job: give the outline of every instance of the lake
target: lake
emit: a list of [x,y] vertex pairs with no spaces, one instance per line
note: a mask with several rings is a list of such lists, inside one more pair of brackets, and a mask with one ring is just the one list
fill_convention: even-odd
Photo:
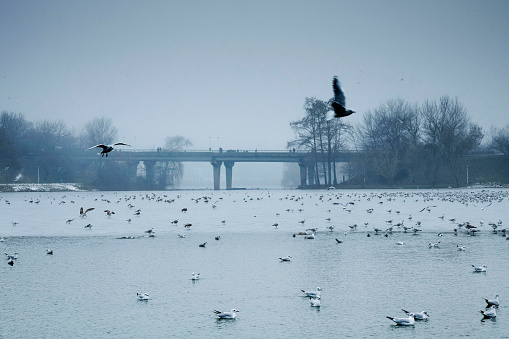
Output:
[[[0,250],[9,254],[20,253],[11,267],[5,258],[0,268],[0,283],[2,287],[0,338],[262,338],[347,337],[356,338],[458,337],[462,336],[508,338],[509,242],[500,232],[495,233],[489,223],[499,224],[498,230],[507,227],[508,189],[471,189],[443,190],[265,190],[225,191],[1,193]],[[401,309],[429,312],[430,318],[408,327],[395,326],[386,316],[405,317]],[[496,320],[483,320],[480,312],[495,293],[501,296]],[[318,285],[321,289],[321,307],[311,307],[302,290],[315,290]],[[239,311],[235,320],[217,319],[214,310],[228,311],[234,308]],[[469,235],[457,223],[469,222],[479,230],[475,236]],[[314,227],[318,228],[315,239],[307,239],[298,233]],[[487,265],[487,272],[474,273],[471,265]],[[416,233],[397,227],[397,223],[422,229]],[[149,293],[149,301],[139,301],[136,293]],[[80,218],[80,208],[96,208]],[[193,272],[200,273],[200,280],[190,280]],[[292,256],[291,262],[282,262],[279,257]],[[394,231],[385,235],[390,220]],[[430,243],[440,242],[439,248],[428,248]],[[154,228],[155,238],[144,232]],[[466,246],[466,251],[457,251],[457,245]],[[108,218],[106,208],[116,213]],[[374,227],[384,230],[375,235]],[[46,254],[46,249],[53,249],[53,255]]]

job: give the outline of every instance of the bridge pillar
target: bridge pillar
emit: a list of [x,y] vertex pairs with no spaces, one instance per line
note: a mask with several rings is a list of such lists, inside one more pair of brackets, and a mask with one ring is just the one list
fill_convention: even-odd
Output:
[[307,169],[308,177],[308,185],[310,186],[314,186],[315,184],[315,168],[314,164],[310,164],[312,165],[308,165]]
[[157,161],[147,161],[145,160],[144,162],[146,174],[146,179],[145,177],[146,183],[146,187],[148,188],[152,188],[154,184],[154,169],[156,162]]
[[220,170],[222,162],[221,161],[213,160],[212,159],[211,164],[213,167],[214,188],[214,190],[219,190],[220,188]]
[[306,187],[306,175],[307,167],[305,163],[299,163],[300,173],[300,184],[301,188],[302,188]]
[[225,161],[224,163],[226,170],[226,189],[231,189],[232,187],[232,167],[233,167],[235,163],[232,161]]
[[137,169],[139,162],[137,161],[129,161],[127,162],[128,174],[128,181],[129,189],[134,189],[136,184],[137,176]]

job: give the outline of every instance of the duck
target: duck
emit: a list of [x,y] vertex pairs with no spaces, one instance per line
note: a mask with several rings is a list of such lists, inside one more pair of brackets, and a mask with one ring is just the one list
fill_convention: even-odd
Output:
[[109,153],[114,150],[114,146],[122,145],[131,147],[131,145],[122,142],[118,142],[111,145],[109,145],[99,144],[91,147],[85,150],[86,151],[93,148],[100,148],[103,150],[97,154],[101,154],[101,157],[105,157],[104,156],[108,157],[108,153]]

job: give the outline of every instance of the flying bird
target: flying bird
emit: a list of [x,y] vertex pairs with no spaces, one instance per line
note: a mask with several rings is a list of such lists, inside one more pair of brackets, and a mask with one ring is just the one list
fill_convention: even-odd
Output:
[[87,212],[94,210],[96,208],[89,208],[85,210],[84,210],[82,206],[80,209],[80,217],[86,217]]
[[112,151],[115,148],[112,146],[123,145],[131,147],[132,146],[125,143],[119,142],[118,142],[111,145],[98,144],[87,149],[84,151],[94,148],[101,148],[102,150],[100,153],[102,158],[104,155],[108,156],[108,153]]
[[333,85],[334,99],[331,104],[331,105],[334,111],[334,118],[339,118],[348,116],[355,112],[355,111],[348,109],[345,108],[345,96],[343,91],[341,90],[339,82],[336,76],[334,76],[333,79]]

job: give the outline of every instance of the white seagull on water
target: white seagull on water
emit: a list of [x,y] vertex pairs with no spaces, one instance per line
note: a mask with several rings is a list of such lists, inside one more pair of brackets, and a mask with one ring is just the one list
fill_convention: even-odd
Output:
[[236,317],[236,313],[240,311],[237,311],[239,310],[233,309],[232,310],[228,312],[228,311],[223,312],[215,310],[214,311],[215,314],[221,319],[233,319]]
[[302,292],[306,294],[307,297],[311,297],[314,298],[320,297],[320,292],[323,290],[319,287],[317,287],[315,291],[309,291],[301,290]]
[[406,326],[410,326],[414,325],[415,321],[414,314],[410,312],[408,318],[404,318],[392,317],[387,316],[387,318],[391,320],[397,325]]
[[403,309],[401,310],[406,313],[408,315],[413,314],[415,320],[425,320],[429,318],[429,316],[427,312],[426,311],[418,312],[410,312]]

